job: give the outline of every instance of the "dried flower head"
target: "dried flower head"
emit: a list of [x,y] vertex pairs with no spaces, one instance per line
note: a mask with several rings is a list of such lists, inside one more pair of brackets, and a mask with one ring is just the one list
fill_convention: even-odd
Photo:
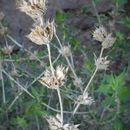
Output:
[[42,84],[49,88],[54,89],[56,89],[61,86],[65,83],[67,75],[66,77],[66,75],[68,71],[68,67],[65,69],[66,68],[61,65],[60,65],[58,66],[57,67],[55,71],[54,69],[54,75],[50,69],[48,69],[44,72],[44,76],[39,79],[38,81]]
[[48,44],[49,44],[52,39],[54,34],[56,30],[55,29],[55,25],[54,20],[52,21],[48,20],[46,24],[44,25],[46,26],[42,25],[34,24],[34,28],[30,30],[32,31],[31,32],[28,36],[27,34],[27,38],[28,38],[33,42],[39,45]]
[[102,26],[100,27],[95,29],[94,33],[93,31],[93,36],[94,40],[96,40],[100,42],[103,42],[106,37],[107,37],[107,33],[106,29]]
[[90,105],[95,101],[90,97],[88,97],[88,93],[87,91],[84,95],[80,95],[77,100],[77,104],[78,103],[85,105]]
[[31,17],[35,19],[36,18],[38,18],[44,14],[46,10],[46,4],[45,6],[46,1],[44,0],[29,0],[29,2],[27,2],[24,0],[20,1],[19,0],[18,5],[20,7],[18,7],[22,13],[23,12],[24,12]]
[[102,58],[104,57],[95,58],[95,64],[97,68],[97,69],[102,70],[107,70],[107,69],[109,65],[110,61],[107,60],[107,55],[106,57]]
[[63,126],[63,130],[79,130],[79,128],[78,128],[80,124],[75,125],[71,123],[68,123]]
[[46,116],[46,120],[48,121],[50,129],[53,130],[80,130],[78,128],[79,124],[77,125],[72,124],[68,123],[63,125],[62,127],[61,124],[60,118],[61,120],[61,118],[59,114],[57,114],[56,117],[52,116]]
[[111,35],[113,34],[108,34],[104,41],[102,42],[102,46],[103,48],[107,48],[111,47],[114,43],[116,39],[117,38],[113,38]]
[[3,12],[0,12],[0,22],[4,17],[5,16]]
[[74,85],[78,87],[82,86],[83,82],[82,82],[81,78],[78,78],[73,81]]
[[0,35],[4,35],[7,31],[7,27],[5,27],[1,26],[0,29]]
[[62,54],[62,56],[69,56],[71,51],[71,49],[70,51],[71,46],[63,46],[62,49],[59,50],[60,54]]
[[6,55],[10,55],[12,53],[14,46],[8,45],[10,46],[6,46],[1,49],[2,53]]

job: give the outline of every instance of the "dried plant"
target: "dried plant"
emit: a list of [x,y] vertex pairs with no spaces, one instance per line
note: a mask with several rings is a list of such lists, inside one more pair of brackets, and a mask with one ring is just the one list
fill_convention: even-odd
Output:
[[70,56],[71,51],[70,48],[72,47],[68,46],[63,46],[59,51],[60,54],[62,54],[62,56]]
[[65,82],[67,77],[68,67],[65,69],[66,68],[62,66],[64,65],[61,65],[57,66],[56,70],[54,70],[54,75],[50,69],[48,71],[48,69],[44,72],[44,76],[39,79],[39,82],[47,87],[51,89],[56,89],[61,86],[63,86],[63,85]]
[[19,7],[17,7],[21,10],[20,11],[24,12],[28,15],[34,19],[37,18],[41,17],[45,12],[46,10],[45,0],[29,0],[27,3],[25,0],[21,0],[17,2],[17,3]]
[[[81,104],[82,105],[90,106],[95,103],[94,99],[96,98],[90,96],[89,88],[99,70],[107,70],[111,60],[107,60],[108,56],[104,56],[104,50],[112,47],[116,40],[116,38],[112,36],[112,33],[108,33],[104,26],[102,24],[93,31],[93,39],[101,43],[101,50],[99,56],[94,55],[95,64],[94,70],[87,83],[83,81],[83,79],[77,76],[73,61],[71,46],[68,44],[63,44],[57,34],[56,29],[56,25],[54,21],[49,19],[45,21],[43,17],[46,11],[46,0],[28,0],[28,2],[24,0],[18,2],[18,9],[23,12],[30,16],[34,21],[33,28],[32,26],[30,34],[26,35],[27,38],[34,43],[41,46],[46,44],[47,50],[47,54],[49,65],[45,66],[44,62],[37,57],[39,51],[35,51],[32,53],[26,49],[24,49],[29,55],[30,60],[35,60],[39,62],[43,66],[45,71],[44,71],[28,85],[21,86],[19,78],[23,76],[23,74],[19,74],[17,68],[12,61],[11,62],[13,67],[11,72],[4,71],[2,67],[2,62],[0,58],[0,78],[3,82],[3,77],[2,73],[4,73],[8,78],[19,86],[18,93],[12,103],[10,104],[8,110],[12,107],[18,98],[22,95],[23,91],[27,93],[31,98],[38,100],[38,105],[41,104],[56,112],[55,114],[57,116],[44,116],[47,121],[51,130],[79,130],[79,125],[74,125],[70,120],[66,123],[64,117],[64,113],[71,113],[72,117],[74,117],[78,110]],[[47,88],[56,90],[58,98],[59,98],[60,110],[55,109],[50,107],[50,103],[46,104],[40,100],[41,96],[35,97],[38,93],[33,91],[34,97],[28,90],[28,88],[37,81],[43,85],[47,87]],[[23,46],[20,44],[9,35],[7,33],[7,28],[0,23],[0,35],[4,36],[6,42],[6,46],[0,50],[2,53],[9,56],[11,61],[11,52],[13,52],[14,46],[8,45],[6,37],[12,41],[18,46],[23,49]],[[68,97],[72,100],[73,108],[71,105],[72,112],[64,111],[64,102],[63,97],[64,95],[68,95],[64,98]],[[61,54],[66,61],[67,65],[65,65],[57,63],[58,60]],[[57,49],[58,55],[56,59],[51,53],[51,47],[55,47]],[[6,103],[4,88],[4,83],[2,83],[3,95],[3,102]],[[59,44],[59,45],[54,44],[51,46],[51,42],[53,39],[54,36]],[[0,20],[4,19],[4,14],[0,12]],[[69,68],[72,72],[70,75],[70,79],[66,77],[69,75]],[[98,16],[99,24],[101,22]],[[32,77],[31,73],[28,77]],[[58,111],[61,114],[56,114]],[[71,84],[73,84],[73,87],[71,88]],[[64,85],[66,87],[61,87]],[[119,100],[118,104],[121,102]],[[63,95],[61,93],[63,91]],[[40,129],[39,127],[38,125],[38,129]],[[95,8],[95,3],[94,6]],[[36,119],[37,121],[37,116]],[[73,89],[74,86],[74,90]]]
[[71,123],[64,124],[62,127],[60,122],[62,122],[60,120],[61,118],[59,114],[57,114],[56,117],[52,116],[46,116],[46,120],[48,121],[50,129],[53,130],[61,130],[59,129],[64,130],[80,130],[78,128],[79,124],[75,125]]
[[55,32],[55,26],[54,21],[49,22],[51,21],[49,20],[48,20],[45,25],[40,24],[38,25],[39,24],[34,24],[34,29],[31,29],[31,32],[28,36],[27,34],[27,38],[28,38],[33,42],[39,45],[41,45],[45,44],[45,45],[50,43],[50,42],[52,39]]

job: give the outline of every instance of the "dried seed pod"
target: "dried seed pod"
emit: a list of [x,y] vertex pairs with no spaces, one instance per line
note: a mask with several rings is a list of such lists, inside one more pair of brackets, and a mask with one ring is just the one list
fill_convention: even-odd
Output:
[[69,56],[71,51],[71,49],[70,51],[71,46],[63,46],[62,49],[59,50],[59,53],[63,55],[61,56]]
[[33,19],[38,18],[44,14],[46,10],[46,4],[45,6],[46,2],[45,0],[29,0],[29,2],[27,2],[24,0],[18,2],[17,1],[18,7],[22,13],[23,12],[24,12],[28,15],[33,18]]
[[83,82],[82,82],[81,78],[78,78],[74,80],[73,83],[74,85],[78,87],[82,86]]
[[56,89],[64,84],[66,80],[67,76],[66,75],[68,71],[68,66],[65,70],[65,66],[64,68],[61,64],[59,67],[58,65],[55,71],[54,69],[54,74],[51,73],[53,72],[49,69],[48,69],[44,72],[44,76],[39,79],[38,81],[42,84],[49,88],[54,89]]
[[107,69],[109,65],[110,61],[107,60],[107,55],[106,57],[102,58],[104,57],[95,58],[95,64],[98,70],[107,70]]
[[95,29],[94,33],[93,31],[93,36],[94,40],[96,40],[100,42],[103,42],[106,37],[107,37],[107,33],[106,29],[102,26],[100,27]]
[[48,20],[46,24],[44,25],[46,26],[42,25],[34,24],[34,28],[32,30],[31,28],[31,33],[29,35],[25,36],[33,42],[39,45],[41,45],[45,44],[45,45],[50,43],[50,41],[51,41],[56,30],[55,29],[55,25],[54,20],[52,21]]
[[61,126],[61,120],[60,122],[61,118],[61,117],[58,113],[56,116],[57,117],[51,116],[46,116],[45,118],[49,124],[50,129],[53,130],[80,130],[78,129],[79,125],[80,124],[75,125],[71,123],[63,124],[65,125]]
[[80,95],[77,100],[77,104],[78,103],[85,105],[90,105],[95,101],[90,97],[88,97],[88,93],[87,91],[84,95]]
[[104,49],[109,48],[113,45],[116,40],[116,38],[113,38],[111,35],[113,34],[108,34],[104,41],[102,42],[102,46]]

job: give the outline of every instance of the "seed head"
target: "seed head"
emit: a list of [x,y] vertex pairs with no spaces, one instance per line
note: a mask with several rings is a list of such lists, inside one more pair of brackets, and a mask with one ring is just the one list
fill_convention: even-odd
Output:
[[18,7],[22,13],[23,12],[24,12],[28,15],[33,18],[33,19],[38,18],[44,14],[46,10],[45,2],[46,4],[45,0],[29,0],[29,2],[27,2],[24,0],[20,1],[19,0],[18,5],[20,7]]
[[116,39],[117,38],[113,38],[111,35],[113,34],[108,34],[104,41],[102,42],[102,46],[105,50],[105,48],[110,48],[114,43]]
[[62,49],[59,50],[60,54],[62,54],[62,56],[69,56],[71,51],[70,48],[72,47],[68,46],[63,46]]
[[67,76],[66,75],[68,71],[68,66],[65,70],[65,66],[64,68],[61,64],[59,67],[58,65],[55,71],[54,69],[54,74],[51,73],[53,72],[49,69],[48,69],[44,72],[44,76],[39,79],[38,81],[42,84],[49,88],[54,89],[56,89],[64,84],[66,80]]
[[73,81],[74,85],[78,87],[82,86],[83,82],[82,82],[81,78],[78,78]]
[[95,29],[94,33],[93,31],[93,36],[94,40],[96,40],[100,42],[103,42],[107,35],[107,33],[106,29],[102,26],[100,27]]
[[90,97],[88,97],[88,93],[87,91],[84,95],[80,95],[78,98],[77,103],[79,103],[85,105],[90,105],[95,101]]
[[45,45],[50,43],[50,41],[51,41],[56,30],[55,29],[55,25],[54,20],[50,22],[50,20],[48,20],[46,24],[44,25],[46,26],[42,25],[34,24],[34,28],[30,30],[32,31],[31,32],[28,36],[27,34],[27,38],[28,38],[33,42],[39,45],[41,45],[45,44]]
[[80,130],[78,128],[79,124],[75,125],[71,123],[63,124],[65,125],[61,126],[61,120],[60,122],[61,118],[61,117],[58,113],[56,116],[57,117],[51,116],[46,116],[46,119],[49,124],[49,126],[51,130]]
[[104,57],[100,57],[96,59],[95,57],[95,64],[97,68],[97,69],[102,70],[107,70],[108,67],[110,62],[111,61],[107,60],[107,55],[106,57],[102,58]]
[[6,46],[1,49],[2,53],[6,55],[10,55],[12,53],[14,46],[8,45],[10,46]]

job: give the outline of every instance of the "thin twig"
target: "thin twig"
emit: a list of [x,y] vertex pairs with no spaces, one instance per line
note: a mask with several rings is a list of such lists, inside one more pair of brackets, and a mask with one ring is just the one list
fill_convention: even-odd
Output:
[[2,83],[2,89],[3,101],[4,105],[6,101],[5,95],[5,91],[4,82],[2,71],[2,62],[0,58],[0,79]]
[[51,57],[50,44],[47,44],[48,54],[50,65],[53,76],[54,74],[54,69],[52,63]]
[[8,76],[10,80],[11,80],[15,83],[23,90],[30,96],[33,98],[35,98],[30,92],[21,85],[12,77],[4,70],[2,70],[3,72],[4,73]]
[[88,83],[83,93],[83,96],[85,94],[92,81],[96,74],[98,70],[97,66],[96,68]]
[[61,97],[60,90],[58,86],[57,91],[60,104],[61,116],[61,128],[63,125],[63,105]]
[[[39,61],[41,64],[42,66],[43,64],[43,62],[35,55],[28,50],[24,48],[23,47],[23,46],[18,43],[15,39],[8,34],[7,33],[7,37],[12,41],[18,46],[21,48],[22,48],[27,52],[36,58],[38,62]],[[44,67],[44,66],[43,65],[43,67]]]

